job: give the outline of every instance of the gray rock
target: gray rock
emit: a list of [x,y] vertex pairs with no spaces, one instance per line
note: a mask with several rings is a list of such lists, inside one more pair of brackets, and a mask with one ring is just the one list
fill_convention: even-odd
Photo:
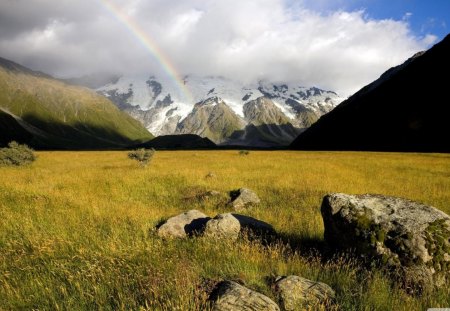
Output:
[[227,213],[225,214],[220,214],[206,223],[204,235],[208,237],[219,238],[225,238],[233,240],[237,239],[243,231],[257,237],[272,235],[275,235],[275,229],[269,224],[260,220],[248,216],[237,214]]
[[241,230],[244,229],[249,231],[257,235],[275,235],[276,233],[273,227],[269,224],[263,221],[247,216],[233,213],[232,215],[239,221],[241,228]]
[[211,295],[210,300],[214,301],[213,306],[213,311],[279,311],[280,309],[275,302],[268,297],[262,294],[247,288],[232,281],[224,281],[219,283],[215,291]]
[[294,275],[288,276],[278,277],[275,282],[275,290],[279,297],[280,305],[284,310],[289,311],[308,309],[318,309],[319,306],[327,306],[335,299],[335,293],[333,289],[325,283],[316,282]]
[[207,222],[205,227],[204,236],[208,237],[226,239],[235,240],[239,237],[240,229],[241,231],[241,226],[238,220],[230,212],[225,214],[220,214],[215,217]]
[[260,200],[258,196],[252,190],[245,188],[239,188],[241,189],[234,190],[230,192],[230,204],[233,208],[236,211],[240,211],[244,210],[249,207],[260,203]]
[[437,209],[423,204],[400,198],[377,195],[358,195],[332,194],[324,197],[321,210],[325,228],[325,239],[330,245],[343,249],[352,249],[362,256],[378,259],[384,264],[391,268],[402,277],[406,287],[412,289],[422,289],[433,285],[438,286],[444,284],[450,275],[450,217]]
[[162,225],[157,229],[157,233],[160,237],[169,238],[183,238],[187,236],[195,234],[197,232],[202,232],[206,223],[210,218],[205,215],[197,210],[191,210],[170,218]]

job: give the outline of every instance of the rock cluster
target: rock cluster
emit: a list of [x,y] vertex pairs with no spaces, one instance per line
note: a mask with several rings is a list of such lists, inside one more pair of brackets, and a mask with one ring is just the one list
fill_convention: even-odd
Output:
[[247,288],[233,281],[224,281],[220,283],[210,297],[210,300],[214,301],[213,306],[213,311],[233,311],[242,310],[265,311],[280,311],[280,309],[274,301],[262,294]]
[[196,210],[190,210],[170,218],[157,229],[157,233],[160,237],[167,238],[183,238],[194,235],[222,239],[236,240],[241,233],[251,233],[257,236],[263,236],[274,235],[275,231],[272,226],[260,220],[244,215],[230,213],[220,214],[212,218]]
[[290,311],[301,310],[314,310],[315,307],[320,306],[326,307],[331,305],[335,297],[335,292],[327,284],[312,281],[295,275],[277,277],[274,286],[274,295],[279,304],[267,296],[229,280],[220,282],[210,296],[210,299],[213,303],[213,310],[218,311],[253,310],[253,311],[278,310]]
[[[450,216],[430,206],[400,198],[378,195],[350,195],[337,193],[325,196],[322,203],[321,210],[325,228],[324,236],[327,243],[333,248],[341,250],[349,250],[361,257],[377,262],[387,267],[400,277],[407,289],[414,291],[444,284],[450,279]],[[274,302],[271,298],[230,280],[220,282],[210,296],[215,311],[247,310],[281,310],[290,311],[307,309],[328,308],[333,302],[336,295],[333,289],[326,284],[309,280],[295,275],[277,277],[272,285]],[[223,213],[211,218],[198,210],[191,210],[170,218],[156,230],[158,235],[165,238],[183,238],[196,235],[214,239],[235,240],[245,231],[259,236],[275,235],[275,230],[271,225],[262,221],[245,215],[233,213]],[[260,202],[258,196],[249,189],[242,188],[230,193],[231,200],[228,204],[235,210],[243,210]]]
[[[275,231],[271,225],[257,219],[244,215],[228,213],[220,214],[211,219],[210,217],[196,210],[191,210],[170,218],[163,224],[157,228],[157,232],[160,237],[167,238],[182,238],[194,235],[201,235],[214,238],[222,238],[234,240],[238,238],[240,234],[245,231],[259,236],[275,234]],[[246,188],[242,188],[230,192],[230,199],[228,206],[232,206],[234,210],[244,210],[248,207],[258,204],[260,200],[256,194],[251,190]],[[205,200],[214,197],[220,196],[220,192],[216,191],[207,191],[195,196]]]

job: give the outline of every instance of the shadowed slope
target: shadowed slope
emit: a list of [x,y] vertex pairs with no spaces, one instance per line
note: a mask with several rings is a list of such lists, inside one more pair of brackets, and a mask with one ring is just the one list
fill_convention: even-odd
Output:
[[213,149],[217,147],[213,142],[206,137],[201,137],[197,135],[193,134],[181,134],[179,135],[167,135],[159,136],[155,138],[148,142],[136,146],[134,147],[141,148],[169,149],[191,149],[189,150],[198,149]]
[[448,83],[447,77],[450,71],[450,35],[425,53],[419,53],[401,65],[390,69],[377,80],[362,89],[322,118],[303,133],[291,144],[291,149],[316,150],[354,150],[419,151],[450,152],[450,141],[448,135],[450,131],[450,123],[448,119],[450,100],[446,94]]
[[[92,91],[87,89],[68,85],[49,76],[29,69],[4,59],[0,59],[0,106],[3,116],[0,120],[1,136],[0,141],[10,140],[17,134],[21,140],[27,136],[28,143],[35,148],[56,149],[87,149],[120,148],[135,143],[151,139],[152,135],[137,121],[122,112],[108,100]],[[28,135],[21,135],[25,131]]]

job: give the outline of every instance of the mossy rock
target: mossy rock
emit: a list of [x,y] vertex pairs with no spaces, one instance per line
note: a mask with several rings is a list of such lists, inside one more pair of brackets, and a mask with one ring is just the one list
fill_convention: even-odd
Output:
[[381,263],[399,274],[407,287],[415,289],[420,289],[442,285],[450,276],[450,217],[436,208],[401,198],[367,194],[363,195],[331,194],[324,197],[321,209],[325,227],[325,238],[328,243],[335,248],[353,250],[359,255]]

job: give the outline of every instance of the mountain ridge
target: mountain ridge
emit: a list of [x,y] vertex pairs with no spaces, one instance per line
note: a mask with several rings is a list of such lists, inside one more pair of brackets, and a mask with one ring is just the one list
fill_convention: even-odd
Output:
[[314,150],[351,150],[374,151],[395,151],[450,152],[450,144],[447,136],[450,131],[450,127],[446,115],[450,105],[449,99],[440,92],[448,87],[446,80],[441,78],[446,76],[450,70],[450,34],[445,39],[438,43],[427,51],[415,55],[402,64],[386,71],[380,78],[369,84],[343,102],[304,132],[289,146],[293,149]]
[[[262,81],[247,85],[222,77],[213,77],[187,76],[183,78],[185,88],[189,90],[192,101],[186,102],[186,97],[177,86],[169,81],[154,76],[140,75],[136,76],[123,76],[117,80],[97,89],[97,91],[112,100],[121,109],[138,120],[150,131],[157,135],[167,135],[192,133],[204,136],[221,145],[233,144],[266,147],[289,145],[302,130],[308,127],[322,115],[331,110],[343,100],[335,92],[322,90],[315,87],[308,88],[293,84],[281,83],[275,84]],[[259,118],[265,121],[255,126],[243,110],[248,110],[248,105],[257,101],[270,101],[270,110],[260,109]],[[217,109],[209,109],[210,113],[214,112],[214,116],[210,118],[209,114],[198,110],[198,103],[220,101],[221,113]],[[278,116],[278,120],[274,120],[270,113],[274,113]],[[212,123],[226,124],[228,126],[218,126]],[[256,110],[251,113],[256,114]],[[288,123],[292,124],[286,127]]]
[[0,107],[2,116],[0,128],[4,128],[0,141],[4,144],[11,140],[16,140],[27,143],[36,149],[95,149],[124,148],[131,144],[151,139],[153,136],[135,120],[121,111],[111,102],[93,91],[86,88],[69,85],[44,73],[35,71],[1,57],[0,62]]

